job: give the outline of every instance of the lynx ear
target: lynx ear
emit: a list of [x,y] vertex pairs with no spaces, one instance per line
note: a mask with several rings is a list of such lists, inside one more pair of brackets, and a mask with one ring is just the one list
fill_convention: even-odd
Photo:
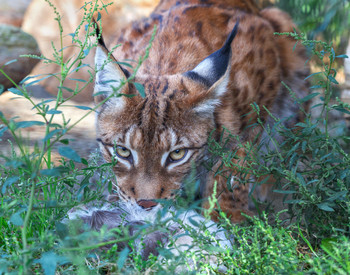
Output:
[[[96,33],[98,40],[98,45],[96,49],[95,58],[96,74],[94,95],[96,104],[100,102],[113,93],[121,84],[123,79],[127,78],[126,71],[118,64],[115,58],[111,54],[108,61],[108,50],[99,31],[97,26]],[[114,98],[115,104],[122,104],[124,99],[122,97]],[[127,83],[120,91],[117,91],[117,93],[126,93],[128,89]]]
[[192,70],[185,73],[184,75],[190,79],[197,82],[204,84],[209,90],[205,96],[204,100],[200,101],[194,109],[195,112],[206,116],[212,116],[216,106],[220,104],[220,97],[226,92],[229,81],[230,72],[231,44],[237,33],[239,24],[239,20],[237,20],[236,24],[225,42],[222,48],[210,55],[201,62]]
[[224,76],[229,64],[230,59],[231,55],[231,44],[235,36],[236,36],[239,24],[239,20],[238,20],[222,48],[210,55],[201,62],[192,70],[185,73],[184,75],[189,78],[195,81],[200,82],[204,84],[209,87],[212,87],[220,78]]

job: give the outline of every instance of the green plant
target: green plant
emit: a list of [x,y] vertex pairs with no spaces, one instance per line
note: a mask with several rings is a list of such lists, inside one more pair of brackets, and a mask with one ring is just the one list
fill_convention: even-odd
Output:
[[[303,123],[298,123],[294,129],[288,129],[279,124],[276,130],[285,138],[272,162],[278,163],[279,169],[274,165],[268,165],[268,169],[280,185],[279,192],[291,194],[292,199],[284,201],[290,205],[291,218],[296,218],[296,222],[304,226],[311,239],[320,240],[333,234],[345,234],[349,236],[350,230],[350,210],[349,206],[350,196],[349,165],[350,158],[340,142],[342,137],[346,141],[347,137],[331,136],[330,131],[332,127],[329,123],[329,113],[334,110],[345,113],[349,113],[349,108],[338,100],[338,104],[331,105],[330,102],[333,91],[333,86],[338,84],[335,78],[337,73],[333,66],[335,58],[346,58],[342,55],[336,56],[331,44],[313,40],[307,40],[305,36],[294,33],[285,34],[293,37],[311,50],[311,51],[321,62],[323,71],[308,76],[314,78],[315,84],[310,89],[323,90],[323,92],[315,92],[302,99],[296,99],[300,105],[316,96],[321,96],[322,106],[311,106],[311,108],[322,108],[321,116],[313,119],[309,113],[305,112],[305,119]],[[275,117],[276,123],[280,121]],[[266,130],[272,134],[271,130]]]

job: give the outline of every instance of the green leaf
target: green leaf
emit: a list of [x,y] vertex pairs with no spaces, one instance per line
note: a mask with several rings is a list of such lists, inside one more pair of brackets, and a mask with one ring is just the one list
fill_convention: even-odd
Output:
[[[116,83],[117,85],[118,81],[116,80],[111,79],[107,80],[104,80],[100,82],[101,84]],[[111,84],[110,86],[112,86]]]
[[55,223],[56,231],[60,238],[63,239],[69,235],[69,230],[67,225],[61,222],[57,221]]
[[321,85],[315,85],[313,86],[312,86],[308,89],[316,89],[323,88],[323,86]]
[[114,166],[113,165],[112,163],[106,163],[99,166],[96,166],[84,168],[81,170],[87,171],[99,169],[106,167]]
[[325,211],[330,212],[334,212],[334,209],[330,207],[327,203],[320,203],[322,204],[317,204],[318,208]]
[[47,111],[47,114],[55,114],[53,115],[57,114],[61,114],[62,112],[62,111],[54,109],[50,109],[52,110]]
[[326,200],[329,201],[334,201],[342,197],[345,198],[345,196],[348,192],[348,190],[345,190],[338,192],[334,194]]
[[303,98],[298,101],[302,103],[306,102],[319,95],[321,93],[316,92],[311,94],[310,94]]
[[190,217],[188,218],[190,222],[190,223],[196,227],[199,227],[199,223],[195,220]]
[[9,271],[8,268],[10,265],[8,259],[4,260],[6,259],[0,259],[0,274],[9,274],[8,271]]
[[47,275],[55,275],[56,268],[58,263],[65,261],[67,260],[63,257],[55,254],[54,252],[50,251],[42,254],[42,256],[38,262],[40,263],[44,271],[44,274]]
[[117,263],[118,270],[121,270],[123,267],[130,251],[128,247],[125,247],[120,253],[118,258]]
[[62,139],[58,141],[61,143],[67,145],[69,144],[69,139]]
[[46,78],[50,76],[54,76],[58,74],[59,73],[54,73],[52,74],[43,74],[31,75],[26,77],[20,81],[20,84],[22,84],[27,81],[31,79],[35,79],[39,77],[45,76]]
[[302,143],[302,150],[304,154],[306,151],[307,143],[308,142],[304,140]]
[[45,142],[50,139],[55,135],[60,133],[61,131],[62,133],[62,129],[56,129],[50,132],[44,137],[43,142]]
[[10,88],[7,90],[14,94],[18,95],[23,96],[23,95],[22,91],[21,91],[16,88],[12,88],[14,87]]
[[81,162],[81,158],[80,157],[76,152],[76,151],[69,147],[65,146],[60,146],[58,150],[60,155],[67,158],[72,160],[76,162]]
[[317,73],[313,73],[306,77],[304,80],[306,80],[311,77],[322,73],[323,72],[315,72]]
[[336,246],[337,239],[335,238],[324,238],[323,240],[322,238],[321,244],[321,248],[325,250],[325,249],[329,251],[335,250],[334,249],[335,244]]
[[340,106],[336,106],[332,108],[338,111],[346,114],[350,114],[350,111]]
[[[50,123],[49,126],[51,128],[62,128],[62,125],[55,123]],[[66,131],[65,129],[64,131]]]
[[[81,65],[80,65],[74,69],[76,72],[80,69],[86,67],[90,66],[87,64],[83,64]],[[87,50],[87,54],[86,55],[89,53],[90,49],[89,47],[88,49],[84,50],[84,54]]]
[[298,41],[297,40],[293,47],[292,51],[295,52],[296,46],[298,45]]
[[227,250],[221,247],[215,246],[209,246],[207,247],[206,248],[206,252],[212,252],[209,254],[218,253],[225,253],[226,251]]
[[40,82],[43,80],[47,79],[48,78],[52,76],[50,75],[48,75],[40,79],[38,79],[27,84],[24,85],[27,87],[28,87]]
[[295,200],[288,200],[284,201],[284,203],[289,204],[302,204],[305,202],[303,200],[297,199]]
[[0,96],[5,90],[5,89],[4,85],[0,84]]
[[81,158],[81,163],[87,166],[88,164],[88,162],[85,158]]
[[333,155],[333,152],[330,153],[325,155],[323,155],[320,159],[321,161],[325,161],[325,159]]
[[329,75],[328,79],[333,83],[338,85],[339,84],[335,78],[333,76]]
[[98,12],[97,21],[100,21],[101,19],[101,14],[102,13]]
[[125,66],[132,68],[134,67],[130,64],[126,62],[116,62],[117,64]]
[[[119,93],[116,97],[124,96],[128,98],[131,98],[137,95],[133,94],[127,94]],[[96,94],[97,96],[97,93]]]
[[5,194],[6,190],[6,188],[10,186],[19,180],[19,177],[18,176],[15,176],[7,178],[2,187],[2,194]]
[[[83,51],[85,57],[89,54],[90,50],[89,48],[84,50]],[[77,72],[79,69],[76,69]]]
[[60,49],[59,50],[58,52],[63,52],[64,50],[69,48],[73,46],[66,46]]
[[86,110],[92,110],[92,108],[87,106],[83,106],[75,105],[77,106],[73,106],[79,109]]
[[61,166],[60,167],[56,167],[51,169],[43,169],[39,172],[43,175],[46,176],[52,176],[52,177],[61,175],[63,173],[69,171],[69,169],[65,167]]
[[139,83],[136,82],[132,83],[136,86],[135,87],[138,91],[142,98],[145,98],[145,93],[143,85]]
[[133,59],[123,59],[123,61],[134,62],[134,63],[138,63],[138,61]]
[[70,88],[63,86],[61,86],[61,89],[65,90],[71,93],[74,93],[74,90]]
[[336,56],[335,57],[335,52],[333,48],[331,48],[331,53],[330,57],[332,58],[332,62],[333,62]]
[[294,125],[296,126],[305,128],[309,126],[308,125],[302,122],[300,122],[296,124]]
[[336,58],[350,58],[345,54],[341,55],[336,56]]
[[80,6],[79,10],[83,9],[90,3],[92,2],[90,0],[89,2],[85,2],[85,3],[81,8]]
[[17,160],[10,160],[12,161],[7,161],[5,164],[6,166],[17,169],[18,168],[22,166],[24,166],[24,162]]
[[72,37],[72,43],[75,37],[75,33],[69,33],[68,35]]
[[87,83],[87,81],[83,79],[71,78],[67,78],[74,81],[82,82],[83,83]]
[[101,95],[106,95],[107,93],[107,91],[99,91],[101,92],[93,93],[92,96],[95,97]]
[[45,100],[39,103],[32,107],[32,110],[35,108],[50,102],[55,101],[57,100],[54,99],[47,99],[49,100]]
[[5,63],[4,66],[6,66],[12,63],[17,62],[17,59],[12,59],[14,60],[11,60]]
[[11,216],[10,221],[11,223],[17,226],[22,226],[23,224],[23,220],[21,216],[20,215],[24,210],[22,209]]
[[3,127],[3,125],[0,125],[0,138],[8,128],[7,126]]
[[273,190],[273,192],[277,193],[286,194],[292,194],[297,193],[297,191],[289,190],[275,190],[277,189]]
[[34,126],[40,126],[45,125],[45,123],[40,121],[21,121],[16,123],[16,129],[22,128],[26,128]]

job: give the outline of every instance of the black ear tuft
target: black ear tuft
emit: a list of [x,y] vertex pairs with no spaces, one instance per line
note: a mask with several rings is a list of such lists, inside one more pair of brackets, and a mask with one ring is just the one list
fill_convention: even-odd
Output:
[[238,18],[234,27],[230,34],[225,42],[224,46],[218,51],[226,52],[230,52],[231,50],[231,46],[232,42],[236,35],[238,30],[239,22],[239,18]]
[[99,26],[98,22],[96,22],[95,18],[92,18],[92,20],[95,26],[96,32],[96,37],[98,41],[98,44],[104,48],[108,51],[108,50],[105,43],[101,32]]
[[[95,25],[96,32],[96,36],[98,43],[98,45],[106,50],[106,52],[110,52],[109,51],[105,43],[100,29],[99,26],[98,22],[96,22],[95,18],[92,18],[92,21]],[[118,64],[118,65],[124,73],[127,79],[128,78],[129,78],[131,74],[130,73],[127,69],[123,68],[122,66]],[[114,59],[115,62],[117,62],[112,55],[111,58]]]
[[185,73],[184,75],[189,78],[195,81],[200,82],[204,84],[209,87],[210,87],[222,77],[225,73],[227,69],[230,60],[231,54],[231,44],[237,33],[239,24],[239,18],[237,21],[233,29],[229,35],[222,48],[210,55],[201,62],[192,70]]

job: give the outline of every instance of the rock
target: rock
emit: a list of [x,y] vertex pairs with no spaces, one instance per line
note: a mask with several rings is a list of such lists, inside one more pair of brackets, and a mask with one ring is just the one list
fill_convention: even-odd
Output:
[[0,23],[2,24],[6,24],[15,26],[20,27],[22,24],[24,14],[27,8],[31,1],[32,0],[0,0]]
[[[33,0],[27,10],[22,27],[23,30],[31,34],[35,37],[44,56],[51,58],[53,51],[51,44],[51,40],[56,48],[60,49],[60,41],[58,25],[53,10],[47,3],[42,0]],[[107,7],[108,14],[102,10],[103,34],[107,43],[115,38],[123,27],[131,21],[150,13],[158,2],[157,0],[148,0],[144,1],[136,0],[120,0]],[[79,24],[84,12],[81,8],[87,0],[51,0],[52,4],[54,5],[61,16],[64,36],[63,41],[64,46],[70,46],[72,43],[72,38],[68,34],[73,33]],[[56,73],[60,73],[60,66],[49,64],[43,64],[42,62],[37,65],[32,74]],[[51,77],[44,80],[39,83],[51,94],[56,95],[59,83],[57,79]],[[82,102],[92,102],[93,82],[87,86],[83,92],[74,97],[74,100]],[[88,80],[89,76],[87,72],[88,68],[83,68],[69,77],[73,78]],[[64,50],[64,60],[66,61],[72,56],[77,53],[77,47],[69,47]],[[77,83],[81,87],[85,83],[78,83],[76,81],[66,80],[64,86],[74,90]],[[83,62],[93,66],[94,62],[94,52],[92,52],[85,58]],[[63,97],[71,96],[71,92],[63,91]],[[105,3],[111,2],[107,0]]]
[[[20,29],[16,27],[4,24],[0,26],[0,69],[4,66],[4,70],[7,75],[16,83],[20,81],[30,73],[34,66],[38,63],[38,59],[35,59],[23,57],[18,56],[28,54],[36,55],[40,55],[40,51],[36,42],[34,38],[30,35],[24,32]],[[0,83],[6,88],[12,87],[14,85],[4,75],[0,73]],[[17,61],[9,64],[5,66],[6,63],[17,58]]]

